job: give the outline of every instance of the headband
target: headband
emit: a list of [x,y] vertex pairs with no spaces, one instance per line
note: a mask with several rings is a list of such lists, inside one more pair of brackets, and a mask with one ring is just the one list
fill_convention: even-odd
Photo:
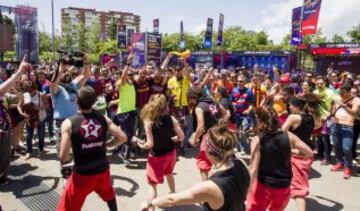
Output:
[[222,158],[224,156],[222,151],[217,147],[212,139],[211,139],[209,134],[207,134],[205,138],[206,145],[208,153],[217,157]]

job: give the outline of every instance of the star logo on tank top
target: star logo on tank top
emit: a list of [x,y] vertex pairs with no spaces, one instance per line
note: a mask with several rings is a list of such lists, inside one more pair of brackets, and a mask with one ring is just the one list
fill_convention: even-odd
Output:
[[98,121],[94,119],[89,119],[83,121],[80,127],[80,133],[83,138],[87,140],[93,140],[99,138],[102,134],[102,127]]

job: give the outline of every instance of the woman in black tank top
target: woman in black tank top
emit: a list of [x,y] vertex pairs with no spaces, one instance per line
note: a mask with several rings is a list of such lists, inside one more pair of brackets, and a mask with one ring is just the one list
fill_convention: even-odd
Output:
[[250,184],[251,189],[247,199],[248,203],[248,210],[250,211],[283,210],[286,208],[290,195],[290,189],[289,189],[292,177],[291,162],[291,150],[297,149],[307,157],[312,157],[313,154],[311,149],[296,136],[288,131],[288,133],[281,131],[279,119],[275,110],[269,106],[264,106],[256,109],[256,114],[258,122],[256,128],[256,132],[257,136],[251,138],[251,160],[250,164],[251,186]]
[[245,211],[245,202],[250,180],[250,175],[245,165],[241,161],[233,159],[234,155],[235,140],[234,137],[225,124],[220,126],[215,126],[209,129],[205,139],[206,145],[206,152],[210,161],[214,166],[209,179],[198,184],[186,190],[179,193],[171,194],[162,197],[156,198],[148,203],[144,203],[142,206],[142,210],[147,210],[152,209],[155,207],[165,208],[180,205],[187,205],[199,203],[204,203],[204,210],[237,211]]
[[[177,120],[166,112],[168,104],[166,98],[163,94],[157,94],[151,96],[150,100],[144,107],[141,112],[141,118],[144,123],[144,127],[146,135],[146,142],[142,143],[138,141],[137,144],[141,149],[149,150],[146,171],[149,187],[149,194],[148,199],[151,200],[157,196],[157,184],[161,184],[164,180],[164,176],[166,177],[171,194],[175,192],[175,183],[173,175],[173,171],[176,163],[176,151],[174,141],[182,141],[184,138],[184,134]],[[172,138],[175,136],[176,134],[176,138]]]
[[[290,131],[299,138],[312,149],[315,147],[311,139],[312,133],[315,127],[315,122],[316,120],[321,124],[321,119],[320,108],[325,106],[324,102],[320,98],[313,94],[305,94],[302,98],[298,97],[292,97],[290,100],[290,104],[291,114],[283,125],[282,128],[284,132]],[[306,202],[305,198],[309,192],[309,175],[311,166],[313,161],[313,157],[305,157],[297,151],[292,152],[291,160],[293,177],[290,188],[291,196],[296,202],[299,211],[306,211]]]

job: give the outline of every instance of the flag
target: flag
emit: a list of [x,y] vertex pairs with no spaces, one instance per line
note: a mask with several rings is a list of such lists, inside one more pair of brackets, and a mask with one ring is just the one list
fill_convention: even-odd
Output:
[[213,23],[213,19],[209,18],[207,20],[207,25],[206,29],[205,36],[203,44],[203,48],[208,49],[212,48],[212,37]]
[[159,19],[154,19],[153,22],[153,33],[158,34],[159,32]]
[[307,35],[316,34],[317,30],[318,19],[319,17],[321,4],[321,0],[304,0],[303,12],[302,13],[301,32],[302,35]]
[[180,24],[180,40],[179,47],[181,50],[185,49],[185,39],[184,30],[183,21],[181,21]]
[[127,45],[126,32],[126,25],[118,25],[118,37],[117,35],[118,41],[118,47],[121,49],[125,49]]
[[298,7],[293,9],[292,24],[292,31],[291,44],[294,45],[300,45],[302,42],[302,36],[300,32],[301,28],[301,17],[302,7]]
[[132,48],[132,36],[135,32],[135,30],[133,29],[127,29],[127,42],[128,50],[130,51]]
[[220,14],[219,22],[218,35],[217,40],[217,44],[218,46],[222,46],[223,42],[223,36],[224,20],[224,15],[222,14]]

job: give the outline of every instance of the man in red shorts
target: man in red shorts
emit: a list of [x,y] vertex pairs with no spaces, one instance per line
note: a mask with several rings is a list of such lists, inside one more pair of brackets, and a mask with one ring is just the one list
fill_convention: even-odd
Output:
[[[106,147],[115,147],[127,141],[127,137],[120,128],[113,124],[110,119],[93,111],[92,107],[96,100],[96,94],[93,88],[86,86],[78,90],[78,97],[77,101],[79,109],[78,113],[62,122],[61,131],[60,162],[67,163],[74,157],[74,169],[68,181],[58,206],[58,211],[80,211],[83,204],[86,198],[91,192],[95,191],[103,200],[107,202],[110,211],[117,211],[115,192],[112,186],[109,168],[109,163],[106,157]],[[116,138],[107,142],[107,131]],[[69,149],[72,148],[73,156],[72,156]]]

